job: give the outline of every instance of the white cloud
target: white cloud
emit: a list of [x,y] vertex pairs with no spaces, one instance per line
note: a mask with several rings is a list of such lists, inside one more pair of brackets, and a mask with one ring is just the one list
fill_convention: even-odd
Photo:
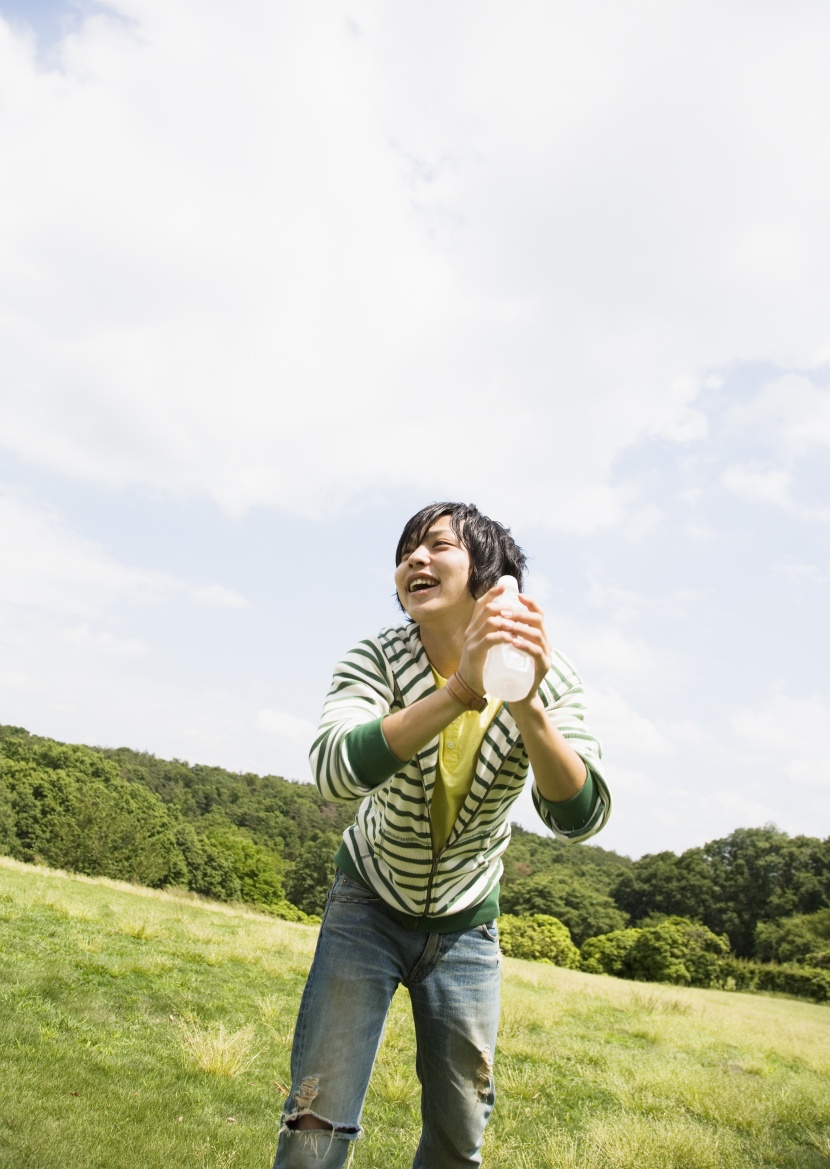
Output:
[[747,825],[756,825],[775,822],[776,818],[776,812],[771,806],[733,790],[726,790],[714,793],[709,797],[714,804],[728,812],[736,823]]
[[311,722],[287,712],[266,709],[259,712],[256,718],[256,725],[258,729],[266,733],[284,739],[295,740],[310,745],[316,730],[315,725]]
[[775,697],[763,708],[754,710],[746,707],[739,708],[731,717],[731,725],[737,734],[757,747],[787,756],[803,751],[813,754],[826,753],[830,758],[830,706],[823,697],[815,695],[806,699],[798,700],[782,696]]
[[212,585],[198,588],[193,592],[193,596],[204,603],[232,608],[241,608],[247,606],[247,599],[240,593],[220,585]]
[[71,645],[96,656],[133,658],[147,656],[148,646],[138,638],[119,638],[105,630],[91,630],[86,624],[63,631],[62,636],[64,641]]
[[820,385],[817,379],[802,373],[790,373],[769,380],[752,396],[727,407],[722,418],[722,437],[730,448],[740,445],[753,447],[762,456],[754,461],[729,466],[721,475],[722,484],[742,498],[755,502],[773,504],[802,519],[824,521],[830,520],[830,509],[818,502],[825,497],[822,471],[823,451],[830,443],[830,388]]
[[103,606],[117,598],[125,597],[138,602],[152,600],[172,588],[172,580],[163,574],[123,565],[114,560],[98,543],[72,532],[53,511],[17,497],[0,486],[0,542],[4,551],[4,569],[0,577],[0,602],[83,616],[96,616]]
[[544,607],[551,595],[552,589],[550,577],[531,564],[528,569],[524,592],[540,605]]
[[684,530],[689,539],[693,540],[702,545],[713,543],[717,538],[717,533],[715,527],[711,525],[690,522],[685,525]]
[[788,471],[772,468],[765,468],[754,465],[730,466],[721,474],[721,481],[727,488],[743,498],[753,502],[772,503],[788,510],[792,505],[790,493],[793,477]]
[[782,436],[788,447],[796,454],[800,454],[809,448],[815,446],[823,447],[830,446],[830,388],[817,386],[810,378],[801,375],[791,375],[780,378],[761,393],[761,405],[774,415],[778,414],[783,423]]
[[128,639],[120,639],[92,627],[62,630],[61,617],[28,609],[17,612],[12,619],[0,609],[0,642],[3,651],[0,672],[0,721],[25,727],[31,732],[66,741],[150,751],[163,758],[177,758],[244,771],[309,780],[308,746],[315,727],[298,716],[284,715],[262,725],[257,707],[241,685],[211,685],[212,675],[195,681],[173,668],[151,669],[163,657],[165,646],[150,645],[146,656]]
[[640,760],[644,757],[660,757],[674,754],[675,748],[672,742],[653,720],[637,712],[618,692],[590,687],[587,692],[591,726],[601,739],[605,753],[612,759]]
[[614,679],[618,685],[626,681],[647,679],[657,676],[668,676],[670,667],[663,657],[643,640],[628,636],[613,625],[589,630],[583,630],[575,643],[575,654],[578,650],[579,668],[590,677],[601,679]]
[[830,152],[824,119],[830,96],[823,46],[830,16],[819,0],[782,8],[706,0],[692,9],[592,2],[568,9],[519,0],[506,22],[500,5],[423,3],[412,10],[357,0],[348,14],[334,1],[305,8],[243,0],[231,7],[198,5],[195,0],[112,0],[120,20],[97,8],[62,45],[61,71],[39,71],[26,44],[0,20],[0,151],[4,160],[4,227],[0,229],[1,442],[17,455],[101,484],[147,484],[173,494],[203,493],[234,513],[262,503],[308,514],[350,506],[364,492],[393,483],[487,499],[491,511],[580,532],[619,521],[636,500],[615,476],[618,453],[649,434],[688,444],[706,435],[707,420],[695,404],[700,377],[749,357],[809,369],[827,353]]
[[[186,0],[115,0],[78,14],[73,33],[37,56],[0,18],[0,153],[4,171],[0,255],[0,445],[27,474],[38,463],[56,500],[64,474],[88,485],[72,494],[75,526],[12,490],[0,493],[0,698],[6,718],[67,739],[118,742],[234,767],[307,776],[306,751],[326,674],[317,656],[359,607],[346,600],[302,662],[295,642],[311,592],[250,611],[263,568],[240,547],[227,585],[215,568],[215,503],[235,515],[255,508],[244,528],[257,542],[299,531],[264,508],[321,517],[436,497],[471,498],[521,531],[537,524],[570,532],[530,582],[547,609],[550,631],[598,690],[591,720],[604,740],[616,807],[605,843],[637,852],[659,840],[676,849],[728,832],[749,808],[708,799],[720,787],[765,809],[788,784],[800,785],[799,824],[815,821],[826,741],[808,736],[798,751],[751,745],[768,716],[754,611],[781,598],[781,578],[822,584],[828,573],[806,524],[768,524],[771,538],[788,528],[788,544],[763,549],[780,578],[756,572],[753,554],[768,530],[746,531],[747,557],[731,558],[736,507],[717,508],[724,491],[786,509],[786,519],[819,517],[828,429],[830,337],[830,78],[825,61],[830,9],[818,0],[678,6],[591,0],[572,6],[517,0],[508,14],[492,0],[389,5],[370,0],[300,6],[241,0],[232,7]],[[148,519],[147,499],[193,508],[192,565],[210,540],[209,569],[153,571],[179,559],[148,525],[129,564],[105,535],[107,523]],[[779,669],[820,688],[820,655],[808,636]],[[747,706],[730,735],[723,723],[731,686]],[[97,485],[108,490],[107,506],[83,512]],[[120,511],[117,489],[128,486],[135,510]],[[313,535],[290,550],[296,564],[314,544]],[[826,698],[803,718],[827,719]],[[288,685],[279,660],[298,663]],[[798,371],[761,382],[767,369]],[[321,570],[310,556],[302,578]]]
[[193,589],[185,582],[168,574],[120,563],[98,542],[84,537],[70,527],[54,510],[17,495],[0,483],[0,541],[4,554],[4,568],[0,576],[0,603],[97,619],[105,607],[119,601],[138,603],[156,602],[177,594],[191,594],[203,602],[230,608],[242,608],[248,603],[240,593],[217,584]]
[[791,584],[796,585],[805,584],[820,585],[830,582],[830,573],[814,564],[806,563],[794,563],[784,563],[773,566],[773,572]]
[[761,709],[741,708],[735,711],[730,720],[733,730],[755,756],[775,759],[783,776],[789,781],[803,787],[825,788],[830,781],[830,705],[822,696],[814,695],[801,701],[778,695]]
[[648,599],[642,594],[630,589],[621,589],[599,580],[593,580],[587,595],[588,603],[597,608],[609,610],[612,618],[615,622],[625,623],[637,619],[648,604]]
[[786,773],[789,780],[798,786],[804,788],[814,788],[823,792],[826,796],[830,788],[830,757],[824,755],[811,758],[799,758],[792,761],[787,765]]
[[25,670],[15,670],[1,669],[0,674],[0,694],[4,691],[20,695],[36,693],[39,688],[38,680]]
[[730,433],[762,437],[780,456],[789,457],[802,455],[811,448],[830,445],[830,388],[819,385],[815,379],[802,373],[790,373],[770,380],[749,400],[733,406],[726,412],[725,423]]
[[713,747],[711,730],[694,720],[689,718],[677,720],[661,720],[661,731],[672,744],[682,746],[685,752],[689,747],[699,754]]
[[[665,592],[655,593],[622,588],[599,579],[593,579],[586,595],[590,606],[606,610],[611,620],[616,624],[624,624],[658,614],[661,619],[675,622],[687,616],[691,608],[708,599],[708,590],[682,585]],[[644,647],[646,659],[654,663],[652,652],[640,644],[632,643],[631,653],[637,645],[637,653],[641,658]],[[614,630],[615,636],[625,636],[618,630]]]
[[705,414],[691,405],[698,393],[698,384],[689,377],[679,377],[668,389],[664,399],[655,413],[650,430],[656,436],[670,439],[677,442],[686,443],[702,439],[708,434],[709,424]]

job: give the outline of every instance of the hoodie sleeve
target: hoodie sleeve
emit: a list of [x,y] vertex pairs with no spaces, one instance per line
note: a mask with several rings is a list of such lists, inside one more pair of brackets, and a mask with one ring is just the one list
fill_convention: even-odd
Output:
[[584,789],[571,799],[560,803],[544,800],[534,782],[532,789],[532,799],[540,818],[557,836],[577,842],[587,839],[602,828],[610,815],[611,796],[603,774],[601,745],[587,726],[584,689],[581,678],[570,661],[562,654],[555,650],[550,671],[542,685],[541,694],[548,716],[585,763],[588,775]]
[[313,776],[320,792],[327,800],[338,801],[360,798],[384,782],[400,768],[402,762],[388,749],[380,721],[393,708],[394,692],[389,668],[378,641],[368,639],[361,642],[337,665],[323,709],[317,733],[309,757]]

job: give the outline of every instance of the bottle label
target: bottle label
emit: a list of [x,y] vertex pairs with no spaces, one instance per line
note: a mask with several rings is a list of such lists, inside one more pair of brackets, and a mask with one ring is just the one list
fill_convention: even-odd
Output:
[[517,650],[505,645],[504,656],[504,661],[506,666],[510,669],[522,673],[527,672],[531,665],[531,659],[528,654],[523,651]]

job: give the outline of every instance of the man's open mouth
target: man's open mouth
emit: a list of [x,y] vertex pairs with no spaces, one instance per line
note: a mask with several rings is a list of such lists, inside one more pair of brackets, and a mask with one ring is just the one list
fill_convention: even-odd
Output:
[[435,579],[423,576],[417,576],[408,584],[408,591],[411,593],[425,591],[434,587],[439,583]]

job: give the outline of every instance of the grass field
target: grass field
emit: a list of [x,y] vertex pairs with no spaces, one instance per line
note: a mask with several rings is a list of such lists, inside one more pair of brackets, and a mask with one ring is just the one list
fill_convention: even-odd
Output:
[[[0,857],[0,1167],[7,1169],[270,1169],[288,1073],[292,1025],[315,939],[315,929],[177,896],[27,867]],[[489,1169],[813,1169],[830,1166],[830,1008],[799,1001],[625,982],[506,959],[501,1034],[496,1060],[497,1105],[486,1139],[484,1165]],[[355,1146],[353,1169],[409,1169],[418,1134],[418,1093],[407,993],[398,992],[364,1112],[365,1137]]]

